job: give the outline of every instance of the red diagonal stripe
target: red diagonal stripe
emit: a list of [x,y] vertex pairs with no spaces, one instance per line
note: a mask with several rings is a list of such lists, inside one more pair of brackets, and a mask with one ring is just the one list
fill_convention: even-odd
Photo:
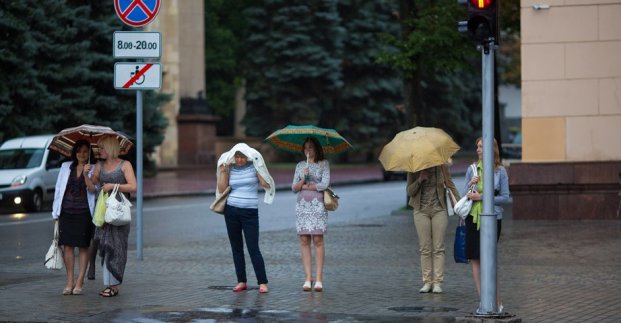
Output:
[[135,3],[142,8],[142,9],[147,16],[151,17],[153,16],[153,12],[141,1],[143,0],[137,0],[133,3]]
[[128,82],[123,85],[123,88],[128,88],[141,76],[149,69],[154,65],[150,63],[151,64],[147,64],[132,77]]
[[139,4],[135,1],[131,3],[123,13],[122,11],[122,17],[125,19],[132,11],[132,10]]

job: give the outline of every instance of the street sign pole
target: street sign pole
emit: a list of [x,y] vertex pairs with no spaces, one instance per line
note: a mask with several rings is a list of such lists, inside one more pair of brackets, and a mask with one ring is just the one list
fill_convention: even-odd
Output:
[[136,213],[136,254],[138,260],[143,260],[143,204],[143,146],[143,94],[141,90],[136,90],[136,146],[137,182]]
[[482,109],[483,125],[483,209],[480,218],[480,287],[481,301],[475,315],[499,315],[496,301],[497,295],[497,247],[496,243],[497,231],[497,220],[494,210],[494,125],[494,54],[496,45],[494,39],[491,38],[480,46],[482,54],[482,93],[483,105]]
[[[142,64],[138,63],[116,63],[114,67],[114,85],[115,89],[136,90],[136,169],[137,174],[136,211],[136,253],[138,260],[142,260],[143,238],[143,135],[143,89],[160,89],[162,80],[161,65],[157,63]],[[161,34],[157,32],[134,31],[136,32],[114,32],[113,37],[113,57],[118,58],[134,58],[138,59],[151,58],[159,59],[161,55]],[[125,24],[136,28],[141,27],[153,21],[158,14],[161,4],[160,0],[151,1],[135,0],[114,0],[114,6],[118,17]]]

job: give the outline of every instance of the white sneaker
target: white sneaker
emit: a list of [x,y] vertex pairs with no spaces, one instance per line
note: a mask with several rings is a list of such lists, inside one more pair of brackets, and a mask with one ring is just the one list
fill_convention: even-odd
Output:
[[441,287],[441,284],[439,283],[434,283],[433,286],[432,292],[435,293],[442,293],[443,291]]
[[421,293],[428,293],[430,292],[432,288],[432,284],[430,283],[425,283],[421,289],[418,291]]

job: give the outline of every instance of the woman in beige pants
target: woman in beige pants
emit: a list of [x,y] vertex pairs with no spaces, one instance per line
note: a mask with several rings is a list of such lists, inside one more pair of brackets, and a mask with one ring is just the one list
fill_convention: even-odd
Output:
[[423,285],[419,292],[423,293],[442,293],[442,285],[444,277],[444,268],[445,248],[444,241],[448,220],[445,187],[451,190],[458,200],[459,194],[451,177],[447,165],[441,165],[413,173],[408,173],[407,180],[407,191],[409,198],[408,204],[413,208],[414,221],[419,241],[419,248],[421,260],[421,266]]

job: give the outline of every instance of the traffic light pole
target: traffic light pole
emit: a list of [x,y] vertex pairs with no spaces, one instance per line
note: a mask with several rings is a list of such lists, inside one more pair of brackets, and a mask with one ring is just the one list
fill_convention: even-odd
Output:
[[483,151],[483,208],[480,220],[480,301],[480,305],[476,312],[475,316],[496,316],[501,315],[496,302],[497,296],[497,225],[496,215],[494,211],[494,122],[494,56],[496,44],[493,38],[490,38],[479,46],[482,53],[482,109],[483,133],[482,137]]

